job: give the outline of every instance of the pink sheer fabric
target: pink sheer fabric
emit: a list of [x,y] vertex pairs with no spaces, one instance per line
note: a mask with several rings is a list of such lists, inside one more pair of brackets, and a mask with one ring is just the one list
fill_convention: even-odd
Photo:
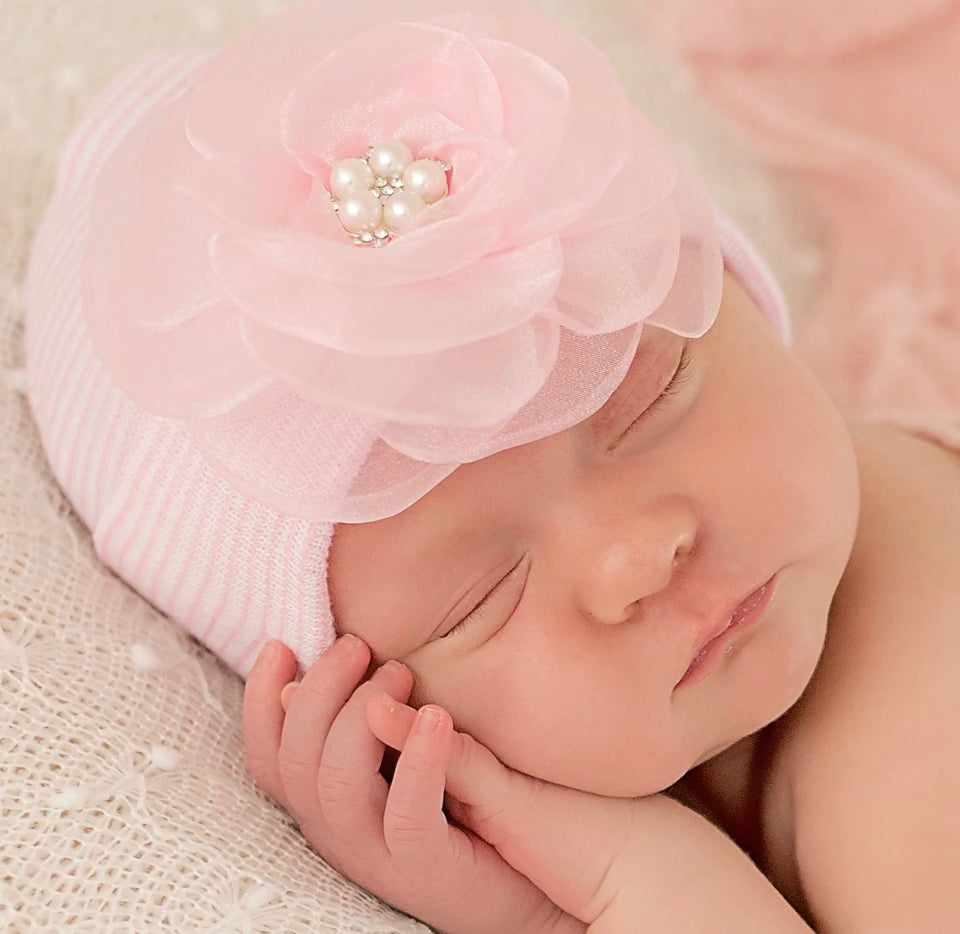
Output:
[[819,303],[797,334],[795,347],[844,410],[859,416],[898,421],[960,449],[960,93],[960,4],[946,0],[875,0],[838,4],[825,0],[796,3],[783,0],[653,0],[649,24],[689,64],[700,88],[742,128],[745,140],[786,176],[799,196],[811,201],[826,235],[826,267]]
[[[444,0],[303,3],[258,24],[217,51],[185,94],[149,114],[120,142],[95,181],[82,299],[93,345],[116,383],[134,403],[155,414],[183,421],[213,469],[242,494],[292,517],[358,523],[396,514],[461,464],[564,430],[598,410],[625,376],[644,322],[695,337],[710,327],[720,304],[723,261],[712,204],[704,188],[654,126],[631,104],[609,59],[571,28],[512,1],[482,0],[454,13]],[[380,249],[358,248],[344,232],[327,193],[332,165],[363,154],[369,144],[402,140],[417,158],[437,158],[451,166],[449,195],[426,208],[413,228]]]

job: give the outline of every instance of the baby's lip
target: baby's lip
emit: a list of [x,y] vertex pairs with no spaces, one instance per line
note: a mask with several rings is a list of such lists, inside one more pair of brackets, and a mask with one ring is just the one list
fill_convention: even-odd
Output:
[[739,591],[741,595],[724,602],[720,611],[701,623],[695,631],[693,646],[687,657],[687,664],[684,674],[706,645],[722,633],[730,626],[735,614],[748,612],[764,597],[766,592],[758,594],[771,584],[777,574],[774,574],[748,589]]

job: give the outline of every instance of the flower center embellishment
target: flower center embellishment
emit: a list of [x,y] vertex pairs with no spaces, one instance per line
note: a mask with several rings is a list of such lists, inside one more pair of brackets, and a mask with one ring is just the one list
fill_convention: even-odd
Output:
[[342,226],[353,238],[354,244],[382,246],[410,227],[425,208],[448,194],[447,172],[452,168],[439,160],[427,158],[415,160],[409,148],[400,141],[387,141],[368,148],[365,157],[343,159],[333,166],[330,178],[330,196]]

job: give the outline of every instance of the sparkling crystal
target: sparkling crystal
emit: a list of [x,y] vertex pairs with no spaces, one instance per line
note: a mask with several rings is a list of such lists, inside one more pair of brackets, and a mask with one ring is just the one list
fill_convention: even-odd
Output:
[[368,232],[364,232],[359,236],[359,240],[364,243],[369,243],[374,239],[373,235]]
[[386,228],[381,227],[374,231],[374,236],[378,239],[384,239],[390,236],[390,231]]

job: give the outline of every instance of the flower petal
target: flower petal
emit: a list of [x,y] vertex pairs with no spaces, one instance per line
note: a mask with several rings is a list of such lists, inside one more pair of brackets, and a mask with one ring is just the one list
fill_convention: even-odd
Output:
[[265,371],[251,356],[242,338],[236,313],[232,307],[223,305],[185,322],[171,330],[147,330],[129,317],[112,315],[98,299],[98,286],[95,280],[84,278],[83,308],[91,341],[111,378],[134,403],[155,414],[178,418],[211,414],[228,408],[264,382]]
[[513,330],[552,301],[563,272],[564,259],[558,238],[549,238],[518,251],[492,254],[448,276],[410,285],[379,287],[342,286],[309,278],[281,276],[247,249],[224,237],[217,240],[212,255],[213,267],[224,291],[246,315],[266,328],[343,352],[381,358],[434,352]]
[[462,428],[392,422],[381,426],[380,434],[395,449],[418,461],[442,463],[449,462],[466,463],[557,433],[583,421],[600,409],[621,383],[633,360],[643,327],[637,324],[620,331],[586,338],[561,328],[558,333],[559,341],[547,379],[538,392],[506,422],[485,427]]
[[425,23],[383,22],[349,39],[310,70],[284,104],[282,115],[282,138],[291,155],[329,187],[329,171],[339,159],[364,156],[368,146],[386,140],[401,138],[417,156],[426,143],[460,130],[500,138],[503,130],[503,108],[497,82],[473,42],[462,35]]
[[565,77],[570,89],[569,111],[563,126],[563,135],[552,158],[543,167],[542,179],[533,208],[510,233],[513,242],[527,242],[543,237],[546,232],[562,230],[598,201],[627,159],[629,136],[623,130],[631,124],[631,105],[613,65],[603,52],[572,28],[559,21],[546,20],[534,9],[519,5],[511,8],[501,40],[511,43],[544,60]]
[[671,289],[677,269],[681,229],[673,200],[667,200],[641,217],[622,220],[606,227],[563,240],[565,263],[564,276],[557,293],[557,303],[560,323],[580,334],[587,335],[619,330],[654,313]]
[[675,280],[669,294],[647,321],[685,337],[699,337],[707,331],[716,319],[722,299],[724,259],[716,223],[715,209],[701,181],[688,166],[681,162],[681,173],[676,202],[681,228],[681,245]]
[[439,353],[385,358],[372,358],[345,354],[270,330],[251,320],[241,324],[246,344],[264,368],[297,389],[305,398],[323,405],[340,407],[378,418],[461,428],[487,427],[508,418],[540,389],[554,361],[559,328],[543,316],[538,316],[511,331]]
[[319,406],[279,383],[272,383],[225,415],[188,422],[186,426],[207,462],[244,497],[293,517],[320,519],[336,514],[342,522],[365,522],[395,514],[419,499],[460,464],[433,464],[414,461],[381,441],[378,424],[350,411]]

